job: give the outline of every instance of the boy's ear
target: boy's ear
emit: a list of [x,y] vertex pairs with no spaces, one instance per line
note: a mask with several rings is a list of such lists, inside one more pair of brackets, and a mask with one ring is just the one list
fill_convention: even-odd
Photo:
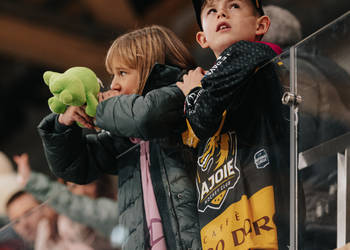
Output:
[[257,23],[256,36],[260,36],[265,34],[268,30],[270,26],[270,18],[267,16],[262,16],[257,19]]
[[204,48],[208,48],[209,46],[207,42],[207,40],[203,31],[198,31],[200,32],[197,32],[196,36],[196,40],[201,47]]

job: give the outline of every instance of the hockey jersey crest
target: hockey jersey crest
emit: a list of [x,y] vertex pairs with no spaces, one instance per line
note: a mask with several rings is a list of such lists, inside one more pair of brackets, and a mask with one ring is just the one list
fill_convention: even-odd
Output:
[[198,203],[198,210],[204,212],[208,206],[214,209],[219,209],[229,191],[233,189],[240,177],[239,169],[236,166],[236,157],[235,153],[236,149],[236,138],[234,133],[228,133],[209,138],[207,142],[202,155],[198,158],[197,163],[200,169],[197,173],[197,179],[196,183],[199,196]]
[[[273,220],[275,212],[274,192],[272,183],[270,178],[264,178],[269,176],[266,171],[269,171],[269,166],[265,164],[264,168],[258,168],[256,164],[256,155],[261,155],[264,151],[264,158],[268,157],[267,150],[261,149],[251,156],[251,162],[243,167],[249,171],[244,171],[237,160],[238,154],[237,137],[234,132],[228,132],[223,134],[214,136],[208,139],[202,148],[201,153],[197,160],[198,165],[196,183],[198,195],[198,209],[201,227],[201,237],[203,249],[253,249],[257,247],[267,249],[278,249],[277,234],[276,226]],[[242,177],[245,173],[245,178],[249,177],[247,173],[251,174],[248,185]],[[261,180],[254,181],[257,176],[261,176]]]

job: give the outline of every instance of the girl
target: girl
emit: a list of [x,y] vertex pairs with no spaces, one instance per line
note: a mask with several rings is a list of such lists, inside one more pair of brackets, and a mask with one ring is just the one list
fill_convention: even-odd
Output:
[[[181,145],[181,133],[185,128],[183,110],[184,96],[175,83],[182,78],[183,71],[194,67],[194,63],[189,53],[172,31],[159,26],[150,26],[126,34],[116,39],[107,53],[106,64],[107,69],[113,76],[110,91],[100,95],[101,103],[97,106],[96,125],[103,130],[96,134],[82,136],[82,129],[75,125],[76,120],[88,128],[93,128],[92,118],[88,117],[80,107],[69,107],[65,113],[60,115],[51,114],[42,121],[38,129],[43,141],[45,151],[51,170],[59,177],[79,184],[90,183],[102,173],[118,174],[118,182],[119,223],[127,229],[128,235],[123,244],[123,249],[200,249],[198,222],[196,207],[195,189],[190,179],[188,170],[195,170],[189,167],[186,150]],[[121,155],[136,143],[140,142],[140,148]],[[131,140],[127,137],[138,138]]]

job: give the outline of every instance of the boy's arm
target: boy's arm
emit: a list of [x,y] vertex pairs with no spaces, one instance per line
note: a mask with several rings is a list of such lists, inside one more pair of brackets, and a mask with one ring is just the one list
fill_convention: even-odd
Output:
[[174,84],[154,90],[148,92],[145,96],[137,95],[122,95],[113,97],[102,102],[97,106],[96,123],[98,127],[106,130],[117,136],[134,137],[146,140],[154,138],[168,136],[173,133],[179,133],[185,130],[185,121],[183,112],[183,108],[185,97],[181,90]]
[[272,59],[277,54],[267,45],[254,42],[240,41],[225,50],[218,59],[216,63],[207,73],[202,80],[202,88],[196,88],[192,90],[186,98],[185,107],[185,114],[191,125],[194,132],[200,139],[204,139],[213,136],[217,131],[220,126],[223,116],[224,111],[230,107],[230,115],[243,107],[241,105],[245,98],[249,98],[250,91],[254,91],[254,83],[251,79],[260,66]]
[[61,125],[57,120],[58,116],[55,114],[50,114],[42,120],[38,127],[38,131],[43,143],[45,153],[50,169],[56,176],[75,183],[82,184],[88,183],[98,178],[100,173],[117,173],[118,165],[115,156],[118,153],[113,151],[113,142],[111,137],[106,133],[93,134],[89,135],[84,135],[82,129],[76,125],[68,126]]
[[28,181],[25,187],[25,190],[32,194],[37,199],[42,202],[48,202],[49,205],[59,213],[64,215],[75,221],[91,227],[104,235],[104,236],[109,237],[113,227],[117,225],[118,221],[118,203],[114,200],[105,198],[93,199],[86,196],[76,195],[69,191],[67,187],[59,182],[50,180],[47,176],[38,173],[32,172]]

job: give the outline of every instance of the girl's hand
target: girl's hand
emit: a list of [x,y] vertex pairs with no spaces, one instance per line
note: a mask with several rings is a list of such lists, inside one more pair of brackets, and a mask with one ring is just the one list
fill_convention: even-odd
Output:
[[18,181],[22,187],[25,187],[27,183],[29,180],[31,172],[31,168],[29,162],[29,158],[27,153],[23,153],[23,154],[14,156],[13,159],[17,165]]
[[110,98],[116,96],[120,95],[119,91],[115,90],[107,90],[109,91],[102,92],[101,91],[98,95],[99,102],[101,102]]
[[85,127],[90,129],[94,129],[94,127],[93,118],[89,116],[85,113],[85,106],[69,106],[65,112],[65,113],[59,115],[58,122],[62,124],[67,126],[71,126],[73,123],[78,122]]
[[198,67],[194,70],[190,70],[187,75],[186,73],[183,77],[183,82],[178,82],[176,83],[179,88],[181,89],[185,96],[188,95],[188,94],[193,88],[201,86],[201,80],[204,76],[205,72],[201,67]]

